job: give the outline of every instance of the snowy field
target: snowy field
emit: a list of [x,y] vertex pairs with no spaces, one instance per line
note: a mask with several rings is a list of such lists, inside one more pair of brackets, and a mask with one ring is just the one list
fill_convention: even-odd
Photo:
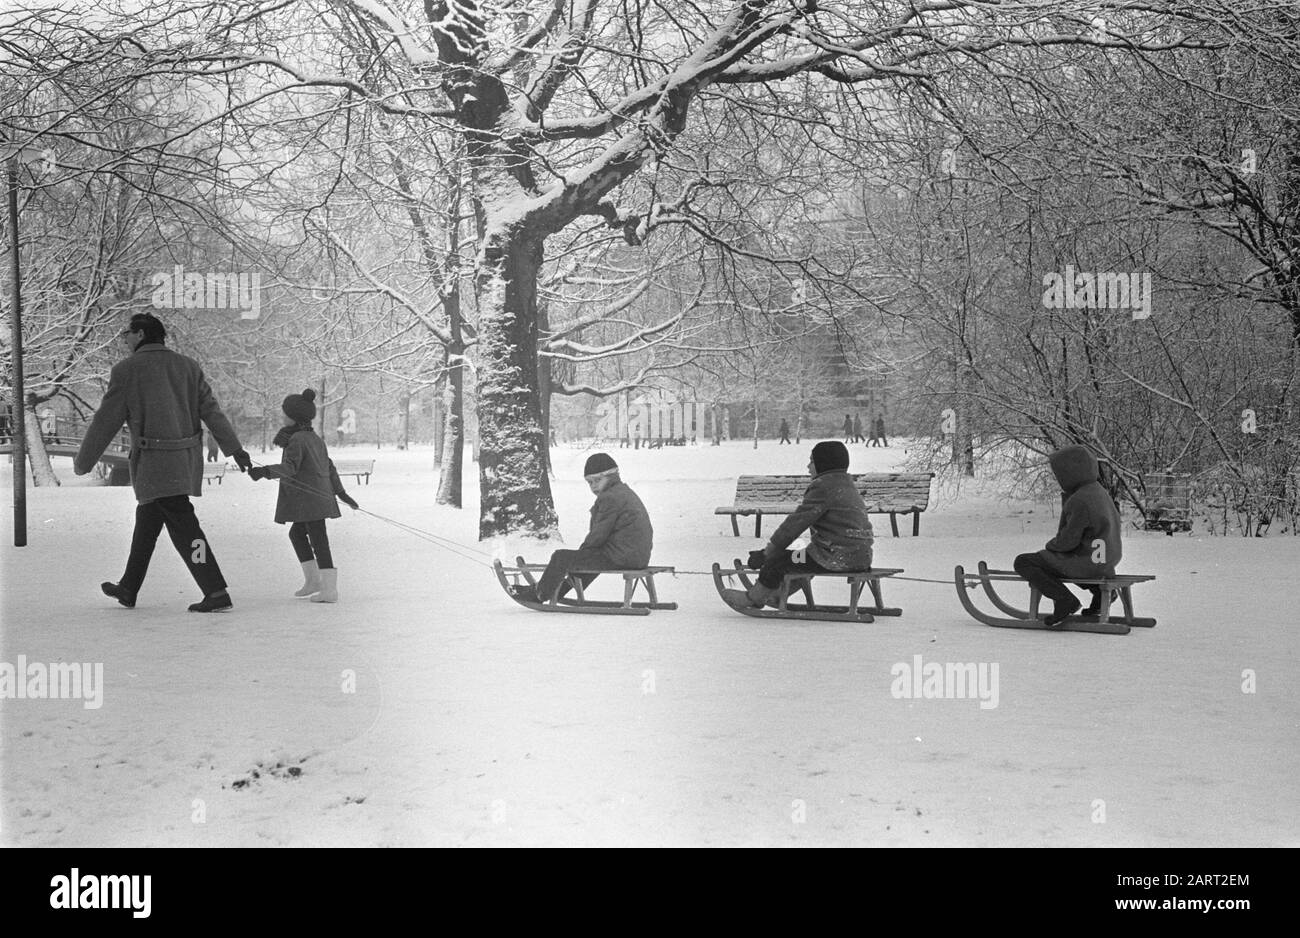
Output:
[[[99,593],[100,580],[119,578],[130,541],[133,493],[73,477],[69,459],[55,459],[63,488],[28,490],[30,546],[15,550],[4,510],[2,661],[103,663],[102,706],[69,699],[3,701],[0,844],[25,846],[438,845],[1300,846],[1300,705],[1296,693],[1300,627],[1290,591],[1300,570],[1300,538],[1177,538],[1127,531],[1122,572],[1156,574],[1157,582],[1134,589],[1137,610],[1160,624],[1122,636],[991,629],[962,612],[950,581],[954,563],[1008,566],[1015,553],[1038,548],[1056,530],[1054,508],[937,488],[918,537],[890,538],[887,517],[877,517],[877,564],[946,583],[885,582],[885,600],[905,614],[871,624],[760,621],[728,610],[705,575],[665,579],[660,593],[681,607],[639,618],[533,614],[507,599],[488,568],[372,517],[350,513],[330,526],[342,600],[333,607],[291,598],[302,578],[283,527],[272,522],[276,486],[232,473],[195,503],[236,602],[228,615],[187,614],[198,593],[164,535],[136,609],[122,609]],[[656,531],[654,562],[700,572],[760,545],[712,510],[731,501],[738,473],[804,473],[810,446],[732,444],[612,453],[649,508]],[[542,548],[475,543],[476,491],[463,512],[436,506],[432,451],[346,450],[335,458],[375,457],[371,485],[345,480],[362,507],[478,549],[545,560]],[[892,667],[930,661],[997,665],[996,707],[976,699],[899,699]],[[561,446],[553,482],[567,546],[584,536],[591,496],[580,475],[587,451]],[[903,450],[853,447],[853,472],[896,468]],[[3,460],[0,496],[10,505],[10,465]]]

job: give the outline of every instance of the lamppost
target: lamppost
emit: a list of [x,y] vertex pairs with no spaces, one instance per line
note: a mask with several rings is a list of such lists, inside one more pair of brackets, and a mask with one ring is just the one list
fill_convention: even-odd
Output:
[[20,164],[39,163],[44,176],[53,166],[53,153],[50,149],[11,144],[0,134],[0,157],[5,160],[7,181],[8,226],[11,245],[12,309],[11,318],[12,430],[14,547],[24,547],[27,543],[26,506],[26,425],[21,310],[21,289],[19,255],[18,200],[18,170]]

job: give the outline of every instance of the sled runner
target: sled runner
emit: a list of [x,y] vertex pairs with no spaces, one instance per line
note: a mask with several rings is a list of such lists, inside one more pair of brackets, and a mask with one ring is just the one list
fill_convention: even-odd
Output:
[[[876,616],[901,616],[901,608],[884,607],[879,580],[904,572],[901,568],[879,568],[866,572],[809,574],[796,572],[785,575],[779,588],[778,608],[774,609],[731,602],[725,592],[724,577],[738,579],[746,591],[752,584],[748,572],[740,560],[736,558],[733,570],[723,571],[718,563],[713,563],[713,577],[720,596],[732,608],[746,615],[761,618],[798,619],[833,621],[872,622]],[[812,594],[812,580],[819,576],[845,579],[849,585],[849,602],[846,606],[817,604]],[[875,605],[861,606],[859,602],[864,586],[869,589]],[[789,596],[794,589],[803,593],[806,603],[788,603]]]
[[[1155,627],[1156,619],[1134,616],[1131,592],[1132,585],[1155,580],[1155,576],[1133,575],[1118,575],[1106,578],[1064,578],[1064,583],[1082,586],[1098,586],[1101,590],[1100,614],[1094,615],[1077,614],[1067,617],[1060,625],[1048,627],[1038,613],[1042,596],[1037,589],[1030,587],[1030,609],[1024,610],[1013,606],[1000,596],[993,585],[994,581],[1026,582],[1014,571],[990,570],[985,562],[980,561],[977,573],[967,573],[959,564],[954,570],[954,580],[961,604],[972,617],[985,624],[998,627],[1115,634],[1127,634],[1132,627]],[[992,604],[1008,618],[1002,618],[987,614],[976,607],[967,593],[980,585]],[[1124,615],[1117,617],[1110,616],[1111,591],[1119,593]]]
[[[648,615],[651,610],[675,610],[678,604],[659,602],[654,582],[655,573],[674,573],[674,568],[669,566],[655,566],[634,570],[575,570],[570,573],[568,581],[576,595],[545,602],[531,602],[517,595],[516,588],[522,586],[537,588],[537,576],[546,569],[546,564],[527,564],[522,557],[518,557],[516,566],[507,568],[497,559],[493,563],[498,579],[508,595],[521,605],[536,611],[547,612],[616,615]],[[586,599],[580,577],[584,574],[596,574],[622,577],[624,582],[624,598],[622,602],[593,600]],[[632,601],[638,583],[645,588],[649,601]]]

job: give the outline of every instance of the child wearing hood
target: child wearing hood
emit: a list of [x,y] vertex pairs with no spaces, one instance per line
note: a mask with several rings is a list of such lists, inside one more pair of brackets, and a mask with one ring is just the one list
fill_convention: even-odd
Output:
[[[812,573],[859,572],[871,570],[874,536],[867,508],[854,479],[848,472],[850,457],[847,447],[839,441],[823,441],[813,447],[808,467],[811,479],[800,504],[773,533],[764,548],[751,553],[748,566],[759,569],[757,580],[747,591],[727,590],[734,604],[778,606],[780,586],[785,574],[802,571]],[[809,533],[809,547],[800,551],[788,550],[789,545],[806,529]]]
[[311,597],[312,602],[337,603],[337,571],[333,563],[325,520],[341,516],[335,496],[355,510],[360,506],[345,492],[324,441],[311,429],[316,413],[314,389],[306,389],[300,394],[289,394],[282,403],[285,422],[272,443],[285,449],[280,464],[251,468],[248,474],[254,480],[278,477],[280,482],[275,518],[276,524],[290,522],[289,537],[305,576],[304,585],[293,594],[298,597]]
[[[1063,505],[1057,533],[1040,551],[1016,556],[1014,570],[1054,603],[1054,611],[1043,619],[1047,626],[1054,627],[1079,610],[1081,603],[1063,582],[1063,578],[1100,578],[1114,575],[1122,555],[1121,522],[1114,501],[1100,483],[1097,459],[1088,448],[1078,445],[1063,447],[1049,456],[1049,463],[1063,493]],[[1093,601],[1084,614],[1095,614],[1100,611],[1101,595],[1099,587],[1089,586]]]
[[[653,530],[648,513],[639,497],[620,477],[617,464],[607,453],[595,453],[585,462],[584,477],[596,499],[592,507],[589,533],[577,550],[556,550],[535,587],[518,586],[513,593],[525,602],[546,603],[568,591],[570,571],[577,569],[599,570],[642,569],[649,564],[653,539]],[[581,576],[584,589],[596,577],[595,573]]]

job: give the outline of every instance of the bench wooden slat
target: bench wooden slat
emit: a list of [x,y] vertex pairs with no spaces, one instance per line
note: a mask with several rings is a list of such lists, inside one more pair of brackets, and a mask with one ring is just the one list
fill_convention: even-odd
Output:
[[[932,473],[866,473],[854,474],[855,482],[870,514],[889,514],[893,535],[898,537],[897,514],[913,514],[913,536],[919,534],[919,514],[928,508]],[[791,514],[797,509],[811,480],[806,476],[765,476],[743,475],[738,478],[734,505],[715,508],[715,515],[730,515],[734,533],[739,536],[736,516],[756,516],[755,537],[761,536],[762,514]]]

